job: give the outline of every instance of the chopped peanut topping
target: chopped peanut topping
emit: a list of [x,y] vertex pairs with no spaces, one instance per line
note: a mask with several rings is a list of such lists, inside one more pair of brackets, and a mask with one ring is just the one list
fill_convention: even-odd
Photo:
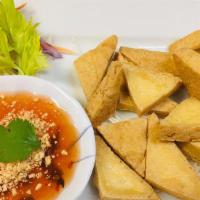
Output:
[[38,183],[35,188],[35,189],[37,192],[40,188],[41,190],[42,184],[40,183]]
[[[31,173],[32,170],[36,168],[40,168],[42,164],[43,158],[45,161],[46,166],[50,165],[51,163],[51,157],[49,156],[45,157],[45,150],[50,147],[51,147],[50,141],[50,137],[48,133],[48,130],[54,125],[53,123],[49,123],[40,118],[32,111],[29,111],[23,110],[17,114],[13,112],[8,113],[0,122],[0,125],[2,125],[6,127],[13,119],[17,118],[27,120],[31,122],[35,127],[36,131],[36,134],[41,142],[41,149],[38,150],[32,153],[30,157],[27,160],[19,162],[11,163],[0,163],[0,192],[12,191],[11,192],[14,197],[16,194],[16,188],[19,182],[28,182],[28,179],[32,179],[35,178],[39,179],[42,175],[42,173],[41,172],[37,173]],[[38,190],[43,186],[41,184],[38,184],[35,189]],[[16,101],[11,104],[15,105]]]

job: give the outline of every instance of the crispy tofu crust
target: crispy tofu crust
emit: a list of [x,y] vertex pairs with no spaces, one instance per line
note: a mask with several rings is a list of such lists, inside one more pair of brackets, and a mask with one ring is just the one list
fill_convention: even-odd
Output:
[[191,159],[199,163],[200,165],[200,142],[192,142],[188,143],[179,143],[179,146],[183,153]]
[[171,99],[169,98],[168,98],[164,100],[160,103],[152,108],[151,112],[153,112],[157,114],[158,116],[162,117],[166,117],[177,105],[177,103]]
[[94,92],[95,91],[102,80],[106,72],[108,66],[116,48],[117,44],[117,38],[114,34],[113,36],[109,37],[94,49],[89,51],[82,55],[77,59],[75,60],[74,65],[75,63],[77,73],[82,87],[84,92],[87,99],[89,99]]
[[172,126],[174,125],[169,126],[165,125],[160,125],[160,129],[159,127],[160,132],[159,137],[161,140],[168,141],[172,141],[187,142],[196,141],[200,141],[200,124],[189,126],[191,125],[186,125],[182,124],[184,125],[178,125]]
[[195,98],[192,97],[185,100],[176,106],[176,107],[165,119],[161,120],[160,127],[159,137],[161,140],[174,141],[188,142],[193,141],[199,141],[200,139],[200,101]]
[[[167,98],[157,105],[156,105],[151,109],[150,113],[154,112],[155,113],[160,117],[162,118],[165,117],[176,107],[177,103],[169,98]],[[118,110],[127,111],[136,112],[137,110],[135,105],[128,92],[129,91],[123,90],[122,90],[120,94],[120,99],[119,103],[117,107]]]
[[135,107],[134,103],[129,94],[128,89],[124,88],[126,89],[121,90],[119,103],[117,107],[118,110],[127,111],[136,112],[136,105]]
[[169,46],[169,51],[173,53],[177,51],[178,50],[185,48],[196,50],[200,49],[200,30],[197,30],[184,37],[176,41]]
[[95,174],[96,184],[95,184],[98,188],[100,195],[100,199],[105,200],[159,200],[159,198],[153,190],[151,186],[147,183],[135,172],[126,165],[120,158],[115,155],[99,136],[96,136],[96,157]]
[[149,126],[148,131],[147,155],[146,162],[146,177],[147,181],[154,185],[158,188],[167,192],[181,199],[194,200],[200,200],[200,179],[187,160],[176,145],[175,143],[171,142],[163,142],[159,140],[157,136],[158,132],[157,126],[159,125],[159,121],[155,114],[153,114],[148,118],[148,122]]
[[111,63],[111,66],[110,66],[106,75],[97,89],[91,97],[88,102],[86,106],[86,110],[93,125],[95,127],[102,123],[103,121],[107,120],[110,116],[114,114],[116,110],[120,95],[120,91],[122,84],[123,75],[121,63],[116,61]]
[[166,72],[176,74],[176,69],[174,61],[172,55],[169,53],[164,52],[154,51],[143,49],[132,48],[126,47],[121,47],[119,51],[121,55],[121,57],[119,58],[127,60],[133,63],[138,66],[139,66],[152,70],[160,72]]
[[134,120],[128,120],[116,123],[110,124],[105,124],[98,127],[98,130],[100,133],[108,143],[119,156],[132,168],[142,176],[144,177],[145,167],[146,140],[147,120],[145,119],[136,119]]
[[174,53],[174,58],[178,72],[179,75],[187,89],[190,95],[200,99],[200,89],[199,91],[200,85],[200,54],[193,50],[189,49],[182,49]]
[[136,67],[129,67],[125,66],[127,67],[123,67],[129,90],[129,92],[133,101],[136,106],[138,116],[139,115],[143,115],[143,114],[148,112],[156,105],[157,105],[172,94],[179,88],[181,84],[181,80],[171,74],[167,73],[157,72],[147,69],[140,67],[134,66]]

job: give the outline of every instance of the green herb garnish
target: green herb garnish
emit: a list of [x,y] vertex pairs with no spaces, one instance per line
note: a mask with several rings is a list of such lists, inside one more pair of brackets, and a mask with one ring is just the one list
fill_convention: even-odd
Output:
[[15,7],[13,0],[0,0],[0,74],[16,74],[29,75],[33,75],[37,72],[43,70],[47,65],[46,58],[41,49],[40,44],[40,37],[36,30],[38,24],[33,24],[31,19],[29,22],[25,18],[22,13],[19,12]]
[[7,128],[0,126],[0,162],[6,162],[4,163],[19,161],[26,160],[34,150],[36,150],[40,148],[41,144],[37,137],[36,138],[35,130],[34,126],[28,121],[27,120],[15,119],[9,124]]

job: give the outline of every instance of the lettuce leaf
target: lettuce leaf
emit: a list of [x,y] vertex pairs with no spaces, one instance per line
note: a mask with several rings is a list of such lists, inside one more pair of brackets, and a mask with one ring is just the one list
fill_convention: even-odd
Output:
[[3,74],[12,74],[13,69],[16,67],[16,66],[13,60],[12,59],[10,54],[11,48],[8,43],[8,40],[6,35],[5,32],[3,32],[0,28],[0,73]]
[[23,15],[23,14],[18,11],[15,7],[13,0],[1,0],[0,3],[0,74],[16,74],[29,75],[33,75],[40,71],[44,70],[47,66],[47,60],[45,56],[42,52],[40,44],[40,36],[37,32],[37,28],[38,24],[33,24],[32,20],[27,21]]

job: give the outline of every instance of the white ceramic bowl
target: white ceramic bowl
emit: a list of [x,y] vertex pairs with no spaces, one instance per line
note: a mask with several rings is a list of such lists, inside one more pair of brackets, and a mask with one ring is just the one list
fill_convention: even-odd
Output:
[[59,106],[70,115],[71,119],[79,134],[80,134],[88,127],[87,131],[81,138],[79,142],[80,148],[80,158],[89,157],[80,162],[78,162],[75,171],[75,173],[71,181],[65,188],[61,194],[59,195],[58,200],[73,200],[77,198],[82,192],[86,186],[88,182],[92,172],[94,166],[95,158],[95,145],[94,132],[92,128],[91,124],[85,112],[79,103],[73,98],[69,96],[64,92],[60,89],[56,87],[52,84],[44,80],[35,77],[21,76],[0,76],[0,92],[10,92],[25,91],[44,96],[48,97],[54,101]]

